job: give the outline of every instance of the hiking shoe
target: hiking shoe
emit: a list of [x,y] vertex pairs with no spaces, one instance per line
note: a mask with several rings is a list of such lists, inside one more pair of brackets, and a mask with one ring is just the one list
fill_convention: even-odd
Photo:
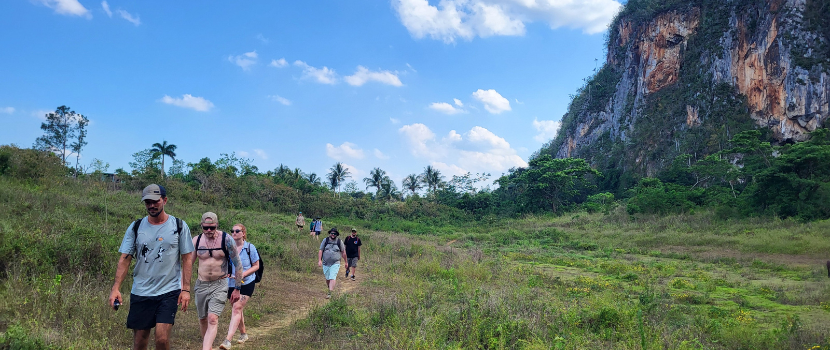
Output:
[[236,341],[240,344],[241,344],[248,340],[249,338],[247,334],[241,334],[238,340]]
[[353,281],[357,280],[355,279],[355,275],[352,275],[351,278],[352,282]]
[[229,350],[230,350],[232,345],[230,341],[226,339],[225,339],[219,347],[220,349]]
[[329,292],[328,294],[327,292],[326,299],[330,299],[331,297],[331,292]]

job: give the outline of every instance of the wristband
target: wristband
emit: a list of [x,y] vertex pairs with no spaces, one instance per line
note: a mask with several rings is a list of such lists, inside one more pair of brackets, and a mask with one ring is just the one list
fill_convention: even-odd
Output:
[[239,290],[241,290],[241,286],[235,286],[234,289]]
[[190,293],[190,291],[188,290],[181,290],[181,292],[185,292]]

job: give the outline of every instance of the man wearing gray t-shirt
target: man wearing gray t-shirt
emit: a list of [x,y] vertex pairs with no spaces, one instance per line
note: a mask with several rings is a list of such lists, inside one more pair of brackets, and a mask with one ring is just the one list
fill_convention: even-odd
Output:
[[150,330],[155,327],[155,349],[170,349],[169,337],[175,318],[178,304],[185,312],[190,301],[190,284],[194,255],[194,247],[191,239],[189,226],[181,220],[168,214],[163,210],[168,201],[165,188],[153,183],[142,190],[142,197],[148,216],[133,223],[126,231],[119,249],[120,254],[115,279],[109,298],[109,305],[116,309],[123,302],[120,287],[128,272],[131,261],[135,258],[136,262],[133,271],[133,283],[130,296],[130,309],[127,318],[127,327],[134,330],[133,349],[147,349]]

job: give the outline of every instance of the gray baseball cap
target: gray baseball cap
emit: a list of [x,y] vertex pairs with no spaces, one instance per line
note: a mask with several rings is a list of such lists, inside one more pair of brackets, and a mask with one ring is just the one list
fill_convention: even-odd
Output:
[[162,198],[166,198],[166,191],[164,187],[156,184],[151,184],[144,188],[142,192],[142,201],[147,200],[151,200],[156,201]]
[[216,214],[212,212],[207,212],[202,215],[202,218],[201,223],[204,224],[218,224],[218,219],[217,214]]

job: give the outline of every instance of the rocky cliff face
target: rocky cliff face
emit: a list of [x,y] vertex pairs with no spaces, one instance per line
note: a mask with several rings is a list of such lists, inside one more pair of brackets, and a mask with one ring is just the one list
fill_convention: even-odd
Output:
[[[553,153],[558,157],[585,157],[609,167],[633,168],[644,175],[652,175],[676,155],[686,153],[698,157],[715,152],[735,133],[754,127],[768,129],[773,140],[779,143],[804,141],[812,130],[824,126],[830,111],[830,69],[824,64],[802,64],[812,56],[825,55],[828,39],[808,29],[803,17],[808,0],[732,1],[724,0],[719,3],[711,1],[690,1],[645,18],[621,14],[610,31],[607,64],[576,96],[563,120],[563,126],[557,139],[539,153]],[[619,159],[608,160],[613,152]]]

